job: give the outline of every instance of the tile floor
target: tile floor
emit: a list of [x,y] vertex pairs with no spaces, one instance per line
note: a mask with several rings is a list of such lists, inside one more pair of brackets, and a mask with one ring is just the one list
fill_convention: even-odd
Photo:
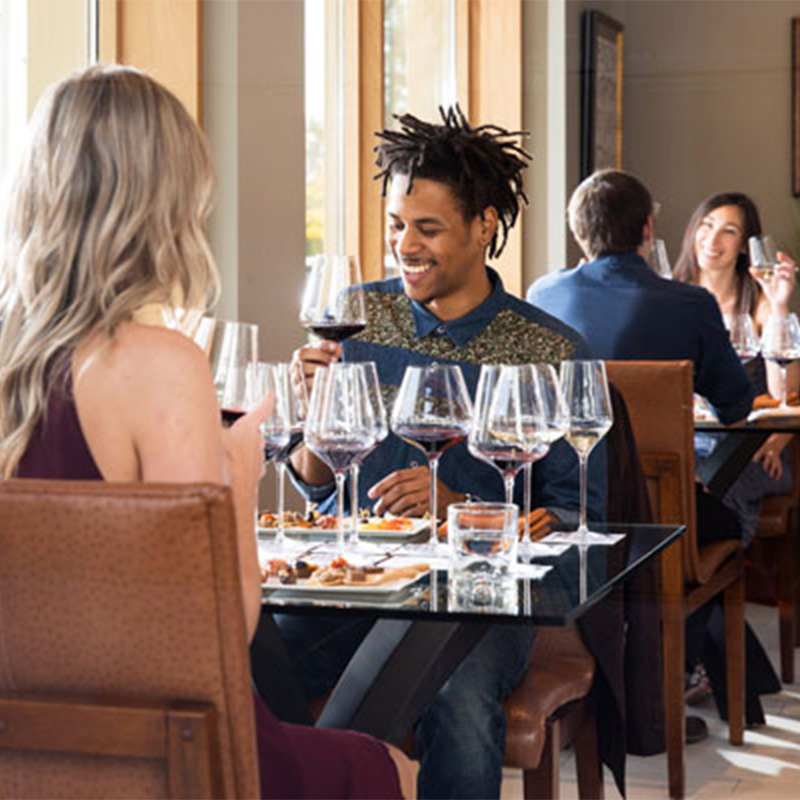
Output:
[[[689,712],[705,718],[709,728],[709,739],[686,748],[686,781],[687,797],[708,800],[735,798],[759,798],[763,800],[793,800],[800,797],[800,683],[785,685],[781,693],[763,698],[768,723],[756,731],[745,730],[745,745],[740,748],[730,746],[727,741],[727,725],[719,720],[713,702],[694,708]],[[667,797],[666,755],[645,758],[629,756],[627,760],[627,797],[631,800]],[[746,616],[757,632],[777,669],[779,664],[778,651],[777,609],[749,604]],[[561,796],[567,800],[578,797],[572,751],[564,751],[561,764]],[[505,770],[502,790],[502,800],[516,800],[523,797],[521,771]],[[612,800],[619,796],[610,773],[605,770],[605,797]],[[800,660],[796,652],[796,674],[800,674]]]

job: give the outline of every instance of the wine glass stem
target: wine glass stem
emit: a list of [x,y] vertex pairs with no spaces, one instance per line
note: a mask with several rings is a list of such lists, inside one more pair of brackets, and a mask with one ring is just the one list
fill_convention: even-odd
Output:
[[588,531],[587,522],[587,472],[588,454],[586,455],[579,455],[579,475],[580,497],[580,512],[579,531],[584,533]]
[[359,496],[358,491],[359,469],[358,463],[353,462],[350,468],[351,486],[351,508],[352,524],[353,528],[351,534],[350,541],[351,545],[358,545],[359,541],[358,528],[358,518]]
[[275,544],[280,547],[285,543],[285,527],[284,520],[285,498],[285,480],[286,466],[284,460],[276,460],[275,462],[277,481],[277,504],[278,522],[276,531]]
[[787,368],[784,366],[780,366],[781,382],[782,391],[781,408],[787,408],[788,404],[787,381]]
[[337,497],[337,545],[341,550],[344,546],[344,507],[344,499],[347,473],[343,470],[336,470]]
[[523,491],[523,540],[526,544],[531,542],[530,520],[531,503],[532,463],[528,462],[524,464],[523,473],[523,480],[524,484]]
[[508,504],[513,504],[514,485],[516,473],[504,473],[505,497],[505,502]]
[[430,494],[430,511],[431,523],[430,544],[434,546],[438,544],[438,510],[437,506],[438,498],[437,486],[438,464],[438,454],[433,454],[429,457],[430,479],[431,483]]

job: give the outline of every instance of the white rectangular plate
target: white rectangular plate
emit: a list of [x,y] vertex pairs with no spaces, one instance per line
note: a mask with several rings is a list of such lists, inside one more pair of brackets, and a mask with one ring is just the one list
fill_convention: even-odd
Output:
[[425,571],[413,576],[406,577],[384,584],[358,585],[354,584],[326,585],[311,583],[306,579],[301,579],[295,584],[282,584],[277,580],[262,584],[263,593],[270,594],[277,592],[300,595],[342,595],[365,596],[387,596],[402,591],[423,578],[430,573]]
[[[394,538],[410,538],[429,528],[429,520],[420,518],[409,518],[411,526],[402,530],[376,530],[364,529],[363,524],[359,526],[359,534],[364,536]],[[335,538],[338,529],[328,529],[316,527],[286,527],[284,530],[287,535],[293,536],[316,535],[327,535]],[[268,536],[275,534],[276,528],[257,527],[258,534]],[[379,520],[381,518],[370,518],[370,522]],[[346,529],[345,533],[349,536],[350,530]]]

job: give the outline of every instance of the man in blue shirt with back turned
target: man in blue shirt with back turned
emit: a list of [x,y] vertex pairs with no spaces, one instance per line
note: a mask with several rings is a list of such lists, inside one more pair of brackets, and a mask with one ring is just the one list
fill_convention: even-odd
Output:
[[[443,124],[430,124],[407,115],[400,118],[400,130],[381,132],[377,163],[388,194],[386,239],[401,277],[366,284],[367,328],[342,345],[329,341],[305,346],[296,353],[293,364],[294,380],[310,382],[315,370],[336,360],[375,361],[389,409],[407,366],[436,362],[460,365],[473,398],[481,363],[550,362],[591,357],[583,340],[567,326],[505,292],[500,276],[486,265],[486,259],[500,254],[523,201],[522,174],[528,158],[508,133],[491,125],[473,129],[456,108],[443,114]],[[534,631],[531,625],[495,625],[449,678],[414,729],[420,760],[419,791],[420,797],[499,797],[506,724],[501,703],[520,679],[527,664]],[[363,463],[359,506],[372,506],[375,512],[419,516],[429,510],[429,473],[422,453],[391,434]],[[340,671],[365,631],[335,620],[302,620],[283,617],[277,621],[308,694],[317,695],[334,676],[320,673]],[[471,456],[462,441],[442,455],[439,476],[439,510],[444,517],[448,505],[474,495],[486,500],[503,500],[503,484],[496,470]],[[578,503],[577,459],[567,444],[559,441],[534,469],[533,499],[565,522],[575,522]],[[301,449],[292,461],[295,482],[312,498],[333,502],[330,470],[309,452]],[[605,493],[604,459],[599,455],[593,459],[588,513],[595,519],[602,517]],[[335,637],[339,640],[335,648],[324,647]]]
[[722,423],[732,423],[747,417],[753,400],[753,386],[730,343],[715,297],[703,288],[658,277],[645,261],[653,242],[653,205],[649,192],[635,177],[620,171],[602,169],[583,181],[572,195],[568,210],[570,228],[587,260],[576,267],[552,273],[536,281],[527,292],[528,301],[562,320],[585,336],[598,358],[613,360],[693,360],[695,391],[709,400]]

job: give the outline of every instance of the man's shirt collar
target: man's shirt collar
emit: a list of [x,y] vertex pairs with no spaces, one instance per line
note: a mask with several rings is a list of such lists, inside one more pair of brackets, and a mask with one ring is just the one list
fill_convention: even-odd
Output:
[[411,300],[410,303],[415,323],[417,337],[422,338],[429,335],[448,335],[457,346],[464,346],[487,326],[505,306],[507,296],[501,279],[498,273],[490,267],[486,267],[492,290],[488,298],[477,307],[458,319],[447,321],[442,321],[418,302]]

